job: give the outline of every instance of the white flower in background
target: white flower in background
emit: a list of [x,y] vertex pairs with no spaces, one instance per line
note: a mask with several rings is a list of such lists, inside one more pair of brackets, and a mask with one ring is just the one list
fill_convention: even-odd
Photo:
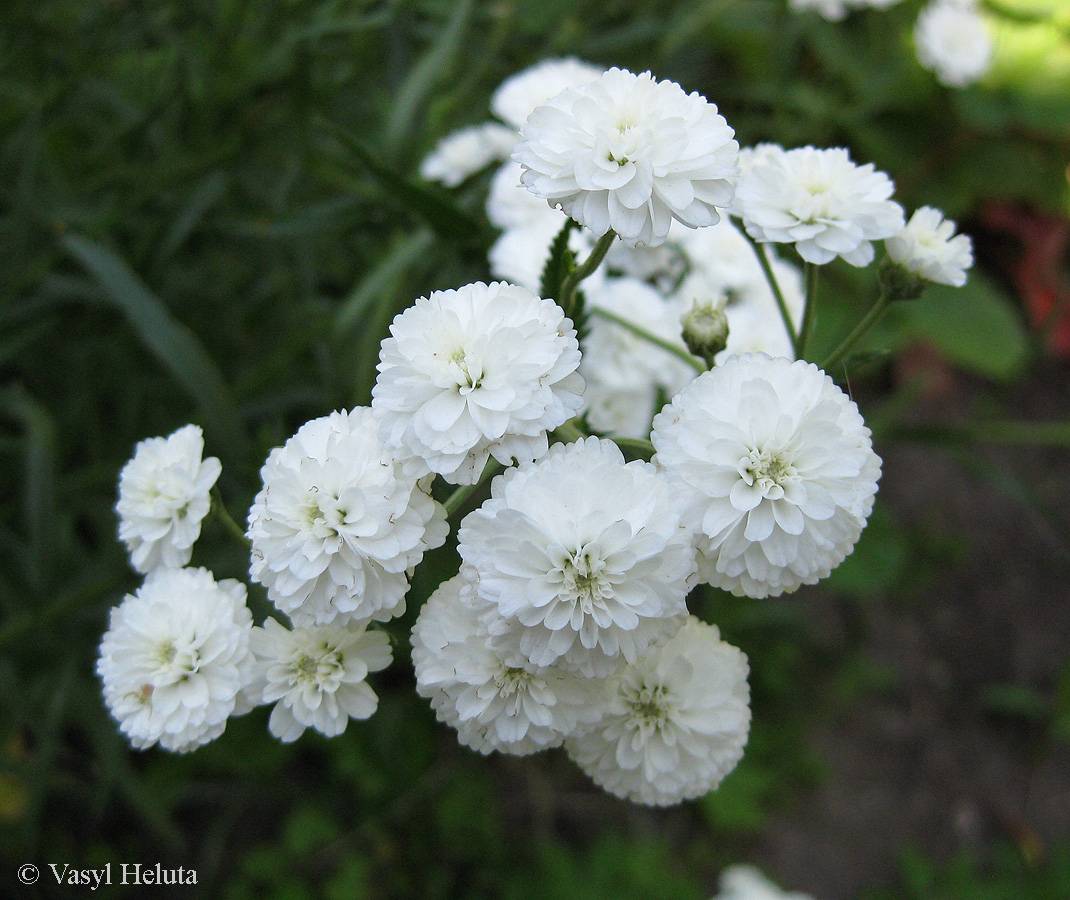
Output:
[[825,18],[831,21],[839,21],[844,19],[849,9],[869,7],[883,9],[895,4],[900,0],[790,0],[791,8],[796,11],[800,11],[813,9]]
[[493,122],[489,122],[455,131],[442,139],[420,165],[420,174],[424,179],[441,183],[448,187],[455,187],[493,162],[507,158],[516,142],[517,135],[515,130]]
[[221,473],[221,464],[216,457],[203,458],[203,436],[201,428],[195,425],[186,425],[167,437],[148,438],[138,443],[134,455],[121,470],[116,510],[119,516],[119,538],[126,543],[134,569],[144,574],[160,567],[175,568],[185,566],[191,559],[193,545],[199,536],[202,521],[211,508],[210,491]]
[[731,130],[715,106],[696,93],[687,94],[676,82],[655,82],[650,72],[638,75],[614,67],[592,84],[564,90],[533,111],[524,125],[512,158],[523,165],[522,184],[600,236],[613,229],[625,243],[656,246],[664,241],[674,218],[694,228],[718,222],[717,208],[731,203],[738,147]]
[[974,0],[935,0],[919,14],[914,31],[914,38],[918,60],[923,67],[933,72],[941,83],[949,87],[961,87],[980,80],[990,68],[993,52],[992,38]]
[[497,606],[498,618],[488,624],[495,638],[494,650],[514,666],[514,656],[537,666],[560,665],[588,677],[604,676],[626,662],[634,662],[651,646],[676,631],[686,612],[685,600],[695,568],[692,534],[683,527],[670,486],[648,462],[627,462],[612,441],[589,438],[570,445],[555,444],[542,460],[510,469],[492,481],[491,498],[461,521],[458,543],[459,555],[479,576],[474,588],[480,598]]
[[573,58],[545,60],[506,79],[493,94],[490,103],[491,112],[518,131],[534,109],[567,88],[578,87],[597,80],[602,74],[604,69]]
[[548,450],[547,431],[563,424],[581,406],[584,383],[577,370],[581,358],[574,328],[554,301],[541,299],[524,287],[497,282],[470,284],[459,289],[434,292],[397,316],[390,327],[391,336],[383,341],[372,403],[380,424],[380,435],[392,454],[417,474],[436,472],[452,483],[475,483],[491,455],[504,464],[537,458]]
[[814,900],[810,896],[799,892],[787,892],[780,889],[754,867],[747,865],[735,865],[723,870],[720,880],[720,892],[711,900]]
[[790,5],[793,10],[798,11],[813,10],[817,12],[823,17],[831,21],[839,21],[845,18],[849,7],[854,4],[850,0],[790,0]]
[[405,475],[379,440],[376,421],[369,408],[357,408],[350,412],[338,412],[307,422],[283,447],[272,450],[261,471],[263,486],[250,509],[248,535],[252,543],[251,577],[267,587],[270,600],[299,626],[323,625],[386,620],[402,613],[408,584],[406,572],[417,564],[426,550],[442,545],[448,532],[444,510],[412,476]]
[[164,568],[151,572],[139,590],[112,609],[108,629],[101,644],[97,668],[107,706],[134,747],[141,750],[157,743],[168,751],[187,752],[218,737],[224,731],[227,717],[247,710],[241,693],[250,680],[253,658],[248,645],[253,621],[245,603],[246,587],[235,580],[216,581],[206,569]]
[[654,419],[652,438],[656,451],[655,460],[680,486],[681,493],[690,497],[692,521],[698,526],[699,574],[712,585],[750,597],[774,596],[821,580],[851,552],[872,509],[881,463],[872,449],[870,435],[855,404],[815,365],[755,354],[732,358],[694,380]]
[[590,314],[580,370],[586,381],[585,406],[590,424],[599,431],[627,437],[647,438],[658,395],[672,396],[695,376],[695,370],[684,361],[619,324],[600,317],[596,310],[606,310],[685,351],[680,322],[682,305],[667,301],[651,286],[634,278],[611,278],[592,290],[585,284]]
[[520,181],[522,166],[509,159],[492,175],[485,207],[489,220],[494,226],[503,230],[522,229],[533,226],[546,228],[556,234],[569,218],[559,210],[554,209],[523,187]]
[[961,234],[955,236],[955,221],[945,220],[940,210],[925,206],[916,210],[907,224],[900,232],[885,240],[885,247],[889,257],[896,263],[930,281],[960,287],[966,283],[967,277],[966,272],[973,264],[972,242],[968,236]]
[[617,796],[647,805],[666,806],[697,797],[717,787],[742,758],[750,727],[749,667],[745,654],[721,640],[718,629],[691,617],[666,643],[643,656],[610,680],[611,697],[604,716],[591,730],[581,731],[565,742],[570,757],[601,787]]
[[850,160],[847,149],[836,148],[820,150],[809,146],[781,152],[769,147],[754,158],[737,185],[735,207],[751,237],[760,242],[793,243],[804,260],[816,264],[826,264],[838,255],[855,267],[868,265],[874,257],[873,240],[888,238],[904,226],[903,209],[890,198],[895,187],[886,174],[875,170],[872,164],[857,166]]
[[413,658],[419,695],[430,699],[439,720],[457,729],[460,743],[484,754],[495,750],[514,755],[524,755],[558,745],[581,723],[591,723],[601,715],[605,684],[598,679],[584,679],[554,666],[537,666],[524,662],[511,666],[493,651],[485,619],[496,612],[474,594],[472,585],[459,575],[439,586],[422,608],[412,631]]
[[309,727],[331,738],[344,732],[350,718],[361,720],[369,718],[377,708],[378,698],[366,681],[368,673],[385,669],[392,659],[388,636],[384,632],[366,630],[365,626],[349,624],[336,627],[296,627],[291,631],[269,616],[262,627],[253,627],[250,642],[256,658],[253,683],[248,691],[258,705],[275,703],[269,721],[269,733],[284,742],[293,742]]

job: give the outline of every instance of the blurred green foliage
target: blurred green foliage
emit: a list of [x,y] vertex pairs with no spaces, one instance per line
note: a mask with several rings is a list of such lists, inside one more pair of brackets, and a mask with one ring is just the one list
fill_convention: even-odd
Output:
[[[378,346],[392,317],[421,293],[487,278],[480,178],[451,195],[422,184],[414,173],[421,157],[449,130],[486,119],[488,96],[505,77],[549,55],[570,55],[670,78],[715,100],[743,143],[840,145],[891,174],[906,207],[933,203],[968,224],[992,201],[1066,214],[1070,54],[1066,22],[1001,19],[997,67],[981,87],[949,93],[915,63],[908,41],[916,0],[831,25],[813,15],[793,15],[780,0],[460,0],[8,0],[0,9],[0,695],[0,879],[28,860],[87,866],[133,860],[196,867],[201,897],[692,898],[708,896],[717,872],[752,848],[771,811],[785,807],[823,773],[804,748],[813,686],[839,676],[856,688],[871,682],[815,642],[796,608],[708,595],[696,601],[751,658],[755,722],[747,758],[719,792],[682,809],[650,813],[597,793],[558,753],[530,760],[484,759],[460,748],[413,693],[405,630],[421,600],[456,563],[443,551],[417,575],[408,617],[391,628],[399,663],[375,683],[383,701],[374,719],[330,743],[312,735],[289,747],[268,739],[263,710],[232,723],[223,739],[189,757],[131,752],[104,710],[93,666],[109,608],[137,584],[115,535],[116,476],[138,440],[198,421],[225,467],[219,488],[237,517],[250,503],[265,454],[310,417],[369,400]],[[963,296],[938,290],[888,320],[868,349],[884,353],[921,338],[984,379],[1012,379],[1035,360],[1039,345],[1000,273],[978,273]],[[857,553],[829,584],[845,596],[878,598],[902,579],[910,543],[880,507]],[[830,346],[875,289],[868,272],[830,271],[817,343]],[[244,577],[248,561],[211,522],[193,560],[224,577]],[[1008,896],[964,889],[956,868],[934,898]],[[1004,690],[989,700],[1032,716],[1036,706]],[[1052,716],[1065,735],[1068,691],[1062,685]],[[939,877],[915,863],[911,884],[944,884]],[[1011,11],[1044,6],[1003,0]]]

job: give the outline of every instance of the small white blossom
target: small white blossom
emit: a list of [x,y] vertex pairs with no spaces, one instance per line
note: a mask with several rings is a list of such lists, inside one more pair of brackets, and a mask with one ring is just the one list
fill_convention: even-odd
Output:
[[980,80],[990,68],[993,52],[992,37],[973,0],[934,0],[919,15],[913,32],[918,60],[923,67],[934,72],[939,82],[949,87],[961,87]]
[[229,716],[247,710],[241,693],[250,680],[253,658],[248,645],[253,620],[245,604],[246,587],[233,579],[217,582],[207,569],[162,568],[150,573],[137,593],[128,595],[111,611],[109,627],[102,640],[97,666],[106,704],[135,748],[142,749],[157,744],[170,751],[187,752],[222,735]]
[[720,639],[718,628],[691,617],[667,642],[643,656],[611,679],[611,697],[604,716],[591,730],[580,731],[565,743],[570,757],[601,787],[617,796],[647,805],[667,806],[698,797],[717,787],[742,758],[750,727],[749,667],[745,654]]
[[747,865],[735,865],[729,867],[722,872],[720,880],[720,892],[711,900],[813,900],[811,896],[798,892],[787,892],[780,889],[754,867]]
[[691,499],[691,516],[699,531],[699,568],[701,576],[714,586],[752,597],[774,596],[823,579],[851,552],[872,509],[881,463],[872,449],[870,435],[855,404],[820,369],[809,363],[749,354],[731,359],[695,379],[654,420],[652,438],[656,451],[655,460]]
[[201,428],[195,425],[187,425],[167,437],[148,438],[137,444],[134,455],[121,471],[116,509],[120,519],[119,536],[127,545],[133,567],[144,575],[159,567],[178,568],[190,563],[193,545],[199,536],[202,521],[211,508],[210,491],[221,473],[221,464],[216,457],[203,458],[203,436]]
[[547,431],[563,424],[582,405],[583,379],[576,371],[581,358],[574,328],[554,301],[541,299],[520,285],[472,283],[460,289],[434,292],[396,317],[382,346],[372,404],[380,423],[380,436],[395,457],[414,473],[436,472],[452,483],[475,483],[491,454],[504,465],[516,460],[534,460],[547,451]]
[[406,572],[418,563],[426,550],[442,545],[447,533],[444,508],[429,496],[428,487],[402,471],[379,440],[375,419],[369,408],[357,408],[349,412],[339,412],[307,422],[283,447],[272,450],[261,471],[263,486],[250,509],[248,535],[252,543],[251,577],[268,588],[268,597],[298,625],[323,625],[386,620],[402,613],[408,584]]
[[887,239],[885,245],[889,257],[909,271],[917,274],[930,281],[959,287],[965,284],[967,279],[966,271],[973,265],[972,242],[968,236],[961,234],[955,235],[955,222],[945,219],[939,210],[925,206],[916,210],[907,224],[899,233]]
[[427,180],[439,182],[448,187],[455,187],[493,162],[507,158],[517,140],[516,131],[497,123],[488,122],[455,131],[442,139],[420,165],[420,175]]
[[675,631],[686,612],[685,601],[696,566],[690,532],[684,528],[669,486],[650,464],[640,461],[626,463],[619,449],[611,441],[591,438],[569,445],[557,444],[539,461],[508,470],[493,480],[490,499],[462,520],[457,547],[464,562],[475,570],[477,596],[497,606],[498,618],[490,623],[496,651],[511,663],[514,656],[539,666],[559,664],[586,677],[599,677],[635,660],[651,646]]
[[751,237],[760,242],[793,243],[804,260],[816,264],[826,264],[838,255],[855,267],[868,265],[875,256],[871,241],[889,237],[900,230],[905,222],[902,208],[890,198],[895,187],[886,174],[875,170],[872,164],[857,166],[850,160],[847,149],[836,148],[821,150],[809,146],[786,151],[768,147],[754,157],[737,185],[735,207]]
[[476,595],[471,584],[459,575],[439,586],[422,608],[412,631],[413,658],[419,695],[429,698],[439,719],[457,730],[461,744],[485,754],[495,750],[514,755],[524,755],[559,745],[581,723],[591,723],[601,715],[605,684],[598,679],[585,679],[553,666],[536,666],[526,662],[511,666],[493,650],[486,620],[497,613]]
[[545,60],[506,79],[493,94],[490,103],[491,110],[498,118],[519,130],[534,109],[567,88],[578,87],[597,80],[604,70],[598,67],[573,58]]
[[731,130],[715,106],[697,93],[687,94],[678,84],[668,81],[655,82],[650,72],[638,75],[614,67],[593,83],[564,91],[531,112],[512,157],[523,166],[522,184],[600,236],[613,229],[625,243],[657,246],[664,241],[674,218],[693,228],[718,222],[717,208],[731,203],[738,147]]
[[257,705],[275,703],[269,721],[269,732],[283,742],[293,742],[309,727],[331,738],[344,732],[349,719],[367,719],[376,711],[378,698],[366,681],[368,673],[385,669],[392,659],[388,636],[380,631],[368,631],[364,625],[349,624],[336,627],[299,627],[289,630],[272,618],[267,618],[263,627],[254,627],[251,636],[251,646],[256,658],[253,684],[248,691]]

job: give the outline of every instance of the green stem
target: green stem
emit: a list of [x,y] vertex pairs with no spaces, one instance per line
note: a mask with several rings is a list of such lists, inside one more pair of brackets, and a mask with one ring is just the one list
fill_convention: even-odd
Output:
[[814,263],[806,262],[805,267],[805,302],[802,322],[795,348],[795,354],[798,359],[804,359],[813,331],[816,320],[816,310],[817,286],[820,267]]
[[233,518],[227,509],[217,488],[213,488],[211,492],[211,505],[210,512],[223,524],[225,528],[247,548],[251,548],[251,543],[244,530]]
[[775,299],[782,319],[794,349],[797,347],[799,338],[780,286],[773,272],[764,246],[750,236],[742,222],[737,222],[737,228],[749,242],[757,258]]
[[616,237],[616,233],[611,229],[599,239],[588,258],[581,264],[576,267],[564,282],[559,300],[561,307],[570,315],[574,304],[574,296],[583,280],[593,274],[604,259],[609,249]]
[[821,364],[821,368],[827,372],[840,364],[859,341],[883,315],[885,311],[891,303],[888,294],[883,290],[876,301],[852,330],[826,358]]
[[443,504],[446,511],[447,517],[451,517],[468,498],[480,487],[504,467],[496,459],[490,458],[476,483],[458,486],[450,495]]
[[684,349],[609,311],[599,307],[591,307],[590,313],[601,318],[614,323],[630,331],[639,337],[657,346],[678,357],[692,367],[700,374],[708,370],[703,362],[690,354]]

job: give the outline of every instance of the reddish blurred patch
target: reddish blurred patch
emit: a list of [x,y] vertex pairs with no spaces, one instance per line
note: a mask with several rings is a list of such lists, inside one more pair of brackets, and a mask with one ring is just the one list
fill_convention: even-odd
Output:
[[1070,358],[1070,222],[1066,218],[1036,211],[1024,205],[1007,202],[991,201],[981,209],[980,220],[987,229],[1013,237],[1021,247],[1011,260],[1009,274],[1023,299],[1033,328],[1038,331],[1047,333],[1047,345],[1050,351],[1061,358]]

